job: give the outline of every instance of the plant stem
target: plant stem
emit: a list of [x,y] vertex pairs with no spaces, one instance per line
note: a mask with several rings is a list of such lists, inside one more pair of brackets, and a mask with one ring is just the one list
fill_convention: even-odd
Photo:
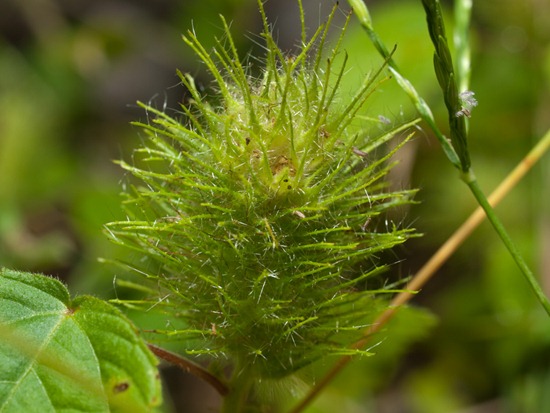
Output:
[[151,351],[158,357],[170,363],[175,365],[183,370],[200,378],[216,389],[220,395],[225,396],[228,392],[228,388],[223,382],[202,367],[189,360],[184,358],[177,354],[171,352],[155,345],[149,343],[148,346]]
[[361,26],[365,31],[373,45],[383,58],[386,60],[392,74],[395,78],[398,84],[408,96],[422,118],[432,130],[440,143],[445,154],[449,160],[456,168],[460,169],[460,160],[455,150],[449,141],[438,128],[431,110],[429,106],[410,82],[400,72],[392,57],[392,53],[390,53],[374,29],[372,23],[368,10],[363,0],[347,0],[360,22]]
[[220,413],[243,413],[246,406],[251,407],[247,404],[252,386],[251,376],[246,369],[242,369],[237,366],[234,371],[229,384],[229,391],[224,398]]
[[537,280],[520,253],[518,249],[505,229],[500,220],[495,213],[493,208],[487,199],[479,186],[478,182],[472,170],[470,170],[461,176],[470,189],[479,204],[484,210],[490,222],[519,268],[547,313],[550,317],[550,302],[542,290]]

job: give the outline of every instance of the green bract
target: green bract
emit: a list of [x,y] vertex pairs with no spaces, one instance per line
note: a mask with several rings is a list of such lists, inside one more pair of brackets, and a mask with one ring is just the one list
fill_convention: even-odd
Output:
[[303,33],[301,52],[292,56],[285,55],[276,45],[263,13],[266,53],[262,75],[254,78],[240,60],[225,20],[225,38],[209,54],[191,32],[184,39],[202,60],[215,80],[216,100],[207,103],[189,75],[180,75],[192,98],[182,107],[183,121],[144,104],[150,123],[136,123],[148,134],[145,144],[136,151],[134,164],[120,164],[143,182],[126,193],[127,220],[109,224],[106,229],[114,241],[129,246],[148,259],[131,266],[152,280],[159,295],[150,299],[168,312],[172,320],[181,320],[187,328],[165,332],[179,336],[188,353],[228,357],[236,371],[253,377],[280,378],[294,372],[322,356],[348,354],[349,345],[361,335],[360,327],[368,324],[384,302],[377,297],[384,282],[371,280],[387,268],[376,257],[383,251],[403,242],[413,233],[379,217],[390,208],[410,202],[412,191],[389,192],[383,179],[391,165],[381,146],[397,133],[409,128],[414,122],[400,126],[374,139],[365,130],[357,130],[357,114],[372,91],[377,74],[368,78],[354,96],[338,96],[338,86],[345,70],[345,61],[337,65],[338,45],[325,56],[325,43],[332,13],[327,24],[319,28],[308,42]]

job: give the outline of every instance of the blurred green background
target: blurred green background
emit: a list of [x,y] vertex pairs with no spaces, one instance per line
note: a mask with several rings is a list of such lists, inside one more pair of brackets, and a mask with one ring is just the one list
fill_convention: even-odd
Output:
[[[208,79],[180,35],[191,28],[208,47],[221,32],[220,13],[231,22],[240,51],[261,54],[257,34],[262,29],[255,0],[134,0],[3,0],[0,4],[0,265],[21,270],[40,271],[66,280],[74,294],[91,293],[107,299],[115,296],[114,276],[126,276],[121,270],[98,262],[98,257],[114,258],[126,255],[107,242],[101,227],[107,222],[124,218],[118,195],[127,179],[112,160],[132,157],[132,149],[140,144],[140,133],[128,123],[146,116],[134,103],[139,100],[175,110],[186,97],[176,75],[176,68],[192,74],[207,87]],[[493,232],[485,223],[413,301],[412,309],[403,312],[387,330],[373,358],[357,361],[312,407],[311,412],[388,412],[435,413],[550,412],[550,323]],[[474,2],[472,36],[472,88],[480,104],[472,113],[470,144],[474,167],[483,188],[489,193],[550,126],[550,2],[546,0],[482,0]],[[476,205],[428,131],[419,129],[414,140],[400,153],[401,163],[392,176],[392,185],[420,187],[419,202],[402,219],[404,225],[413,226],[425,235],[395,252],[393,268],[397,277],[411,276],[462,222]],[[375,28],[388,46],[397,45],[395,58],[400,68],[432,106],[444,129],[446,118],[432,68],[432,53],[420,0],[368,1]],[[550,294],[550,163],[548,155],[496,210]],[[173,402],[167,403],[166,411],[198,413],[215,410],[218,400],[211,390],[196,379],[168,367],[163,371]],[[382,62],[354,20],[344,40],[350,63],[342,91],[351,94],[363,77]],[[407,99],[392,82],[386,82],[369,101],[366,114],[374,119],[381,115],[398,124],[415,116]],[[282,48],[292,53],[299,37],[299,21],[295,0],[269,0],[266,9]],[[308,27],[313,31],[331,10],[333,0],[304,0]],[[335,27],[341,27],[349,7],[342,0]],[[452,2],[443,2],[450,12]],[[373,122],[372,135],[379,132]]]

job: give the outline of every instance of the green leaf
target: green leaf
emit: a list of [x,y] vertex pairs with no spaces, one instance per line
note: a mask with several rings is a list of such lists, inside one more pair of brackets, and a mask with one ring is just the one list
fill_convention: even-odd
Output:
[[60,281],[40,275],[1,269],[0,276],[0,413],[39,412],[148,412],[161,402],[159,381],[155,358],[130,322],[113,306],[94,297],[82,296],[71,301],[68,291]]

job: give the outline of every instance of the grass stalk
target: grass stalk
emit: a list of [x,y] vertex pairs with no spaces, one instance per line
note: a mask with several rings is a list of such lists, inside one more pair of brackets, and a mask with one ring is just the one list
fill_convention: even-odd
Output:
[[392,74],[401,88],[408,96],[418,112],[423,121],[426,122],[437,138],[445,154],[449,160],[456,168],[460,168],[461,163],[459,157],[451,144],[438,127],[432,112],[428,104],[420,95],[413,85],[401,73],[392,57],[392,54],[384,44],[374,29],[368,10],[363,0],[347,0],[359,20],[362,27],[378,52],[386,60]]
[[488,219],[519,268],[528,283],[546,312],[550,317],[550,302],[544,293],[535,276],[527,264],[520,252],[501,222],[490,203],[482,191],[474,174],[470,172],[463,175],[463,179],[466,183],[479,204],[483,209]]

